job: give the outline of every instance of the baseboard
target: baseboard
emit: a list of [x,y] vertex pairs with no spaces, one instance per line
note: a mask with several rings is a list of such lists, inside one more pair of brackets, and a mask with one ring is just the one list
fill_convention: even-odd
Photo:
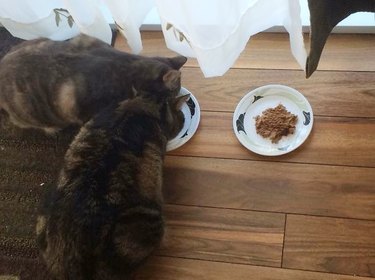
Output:
[[[333,29],[331,33],[349,33],[368,34],[375,34],[375,26],[353,26],[347,25],[345,26],[337,26]],[[142,31],[161,31],[162,29],[160,24],[153,24],[147,23],[149,24],[143,24],[140,29]],[[282,26],[275,26],[261,32],[283,33],[286,32],[285,28]],[[309,33],[310,31],[310,27],[311,26],[307,25],[302,27],[303,33]]]

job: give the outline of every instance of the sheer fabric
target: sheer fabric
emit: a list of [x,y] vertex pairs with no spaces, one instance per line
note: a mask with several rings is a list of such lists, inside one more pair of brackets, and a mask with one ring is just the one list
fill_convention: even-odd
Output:
[[152,8],[156,7],[161,19],[162,29],[167,47],[178,53],[190,57],[196,57],[204,75],[208,77],[223,75],[234,63],[245,47],[252,35],[276,25],[283,25],[290,35],[291,52],[303,70],[306,60],[306,53],[303,42],[299,0],[291,0],[170,0],[11,0],[0,0],[0,21],[14,36],[25,39],[45,37],[55,40],[62,40],[70,38],[81,32],[98,38],[110,44],[112,34],[108,22],[104,15],[105,9],[109,12],[120,31],[126,38],[130,47],[135,54],[142,51],[142,42],[139,29],[144,19]]

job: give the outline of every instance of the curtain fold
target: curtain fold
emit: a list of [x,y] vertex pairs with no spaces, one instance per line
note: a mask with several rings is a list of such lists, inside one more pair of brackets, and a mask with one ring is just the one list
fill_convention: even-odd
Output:
[[283,25],[290,35],[291,51],[301,68],[305,70],[306,53],[303,41],[299,0],[178,0],[69,0],[0,0],[0,21],[14,36],[26,39],[45,37],[55,40],[62,40],[70,38],[81,32],[98,38],[110,44],[112,34],[106,17],[103,12],[103,6],[107,9],[119,30],[126,38],[130,47],[135,54],[142,51],[142,42],[139,29],[146,16],[152,8],[156,7],[161,19],[162,29],[167,47],[176,52],[186,56],[196,58],[205,76],[210,77],[223,75],[237,60],[250,38],[255,34],[276,25]]
[[284,25],[290,35],[292,52],[302,69],[304,69],[306,54],[303,41],[299,2],[299,0],[236,1],[234,6],[232,1],[222,0],[179,0],[179,10],[173,6],[173,0],[158,0],[157,5],[162,22],[162,27],[168,48],[187,56],[196,57],[203,72],[206,77],[218,76],[222,75],[232,66],[243,50],[251,36],[275,25]]
[[123,34],[127,41],[130,47],[134,53],[140,53],[142,49],[142,44],[140,32],[139,30],[145,18],[155,4],[153,0],[133,1],[104,0],[106,5],[107,5],[118,28],[121,34]]
[[75,23],[80,31],[81,32],[92,36],[100,39],[110,44],[111,43],[112,33],[109,25],[102,12],[100,8],[100,4],[99,0],[63,0],[63,4],[69,12],[69,13],[73,18]]

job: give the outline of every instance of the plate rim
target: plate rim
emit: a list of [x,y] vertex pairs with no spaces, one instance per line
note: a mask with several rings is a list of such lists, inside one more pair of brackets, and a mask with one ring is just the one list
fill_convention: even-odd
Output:
[[[233,114],[232,127],[237,139],[245,148],[254,153],[264,156],[278,156],[286,154],[292,152],[303,144],[309,136],[312,130],[314,120],[314,116],[313,111],[311,105],[305,96],[300,92],[292,87],[280,84],[268,84],[255,88],[244,95],[238,103]],[[286,150],[275,150],[269,153],[260,151],[255,149],[250,145],[241,138],[243,138],[237,130],[237,126],[236,122],[241,112],[239,111],[244,102],[246,102],[250,97],[254,96],[256,92],[258,92],[268,88],[279,88],[284,89],[284,91],[290,94],[295,94],[303,100],[305,104],[308,108],[310,113],[310,122],[307,128],[307,132],[303,139],[296,145],[290,149]]]
[[179,141],[178,143],[173,146],[169,143],[177,138],[174,138],[168,141],[167,144],[166,148],[166,152],[169,152],[177,149],[187,143],[195,134],[199,126],[200,120],[200,114],[201,112],[199,103],[197,99],[192,92],[190,92],[187,88],[183,87],[181,87],[181,89],[178,95],[186,94],[190,94],[190,98],[192,99],[195,105],[195,111],[196,113],[194,119],[196,120],[195,122],[191,122],[191,124],[188,129],[188,132],[191,127],[193,127],[192,133],[183,138],[183,141]]

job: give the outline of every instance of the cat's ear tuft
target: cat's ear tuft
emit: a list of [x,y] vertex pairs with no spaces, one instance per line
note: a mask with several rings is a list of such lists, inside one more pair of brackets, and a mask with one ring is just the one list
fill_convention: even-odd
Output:
[[179,110],[180,110],[183,104],[189,100],[190,96],[190,94],[186,94],[181,96],[176,97],[175,106],[176,109]]
[[164,73],[163,80],[165,87],[170,90],[175,90],[179,88],[180,86],[180,84],[181,72],[180,72],[176,70],[169,70],[165,75]]
[[175,56],[177,57],[169,58],[169,61],[172,67],[176,70],[178,70],[186,63],[187,59],[185,56]]

